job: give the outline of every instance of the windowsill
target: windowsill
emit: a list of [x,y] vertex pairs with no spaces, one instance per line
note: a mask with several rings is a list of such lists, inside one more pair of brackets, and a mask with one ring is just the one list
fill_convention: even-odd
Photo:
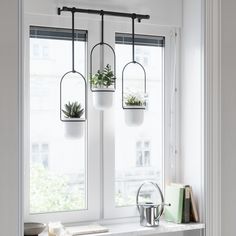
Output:
[[[109,228],[109,232],[105,233],[88,234],[91,236],[114,236],[112,235],[119,236],[130,236],[132,233],[132,236],[153,235],[165,233],[181,232],[193,230],[198,230],[206,228],[204,223],[198,223],[178,224],[172,223],[164,221],[160,221],[160,225],[157,227],[144,227],[139,225],[141,224],[137,223],[132,223],[102,224],[108,228]],[[43,234],[40,236],[45,236],[48,234]]]

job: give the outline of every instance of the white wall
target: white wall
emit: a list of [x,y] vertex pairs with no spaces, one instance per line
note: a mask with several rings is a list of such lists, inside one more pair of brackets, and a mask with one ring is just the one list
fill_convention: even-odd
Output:
[[202,23],[202,6],[200,0],[183,0],[183,16],[182,41],[181,43],[182,47],[181,54],[182,52],[182,73],[180,81],[181,107],[181,112],[180,116],[181,124],[181,137],[180,164],[182,168],[181,177],[182,182],[192,185],[195,196],[199,205],[201,205],[203,177],[202,158],[202,103],[202,66]]
[[235,61],[236,53],[236,30],[235,26],[236,18],[235,12],[236,6],[236,0],[225,0],[221,2],[221,25],[222,29],[221,38],[221,51],[222,55],[221,60],[221,71],[222,69],[221,78],[221,134],[222,132],[221,141],[221,168],[222,193],[221,197],[222,211],[222,236],[236,236],[236,231],[235,223],[236,215],[236,207],[235,203],[236,195],[236,187],[235,183],[236,177],[236,109],[236,65]]
[[[151,18],[150,20],[145,20],[142,22],[153,24],[163,25],[170,26],[181,26],[182,12],[182,0],[150,0],[146,1],[142,0],[131,0],[127,1],[121,0],[84,0],[79,1],[77,0],[40,0],[42,1],[34,0],[25,0],[25,13],[30,14],[37,14],[56,15],[57,13],[56,11],[58,7],[67,6],[86,8],[109,10],[121,11],[126,12],[145,14],[150,14]],[[87,17],[96,19],[100,16],[93,16],[85,14],[81,14],[80,17],[85,18]],[[123,21],[128,19],[120,18]],[[113,16],[111,20],[116,20]]]
[[19,14],[18,13],[18,0],[1,0],[0,5],[0,30],[1,34],[0,41],[0,114],[0,225],[1,235],[16,236],[18,231],[19,223],[19,196],[20,192],[18,183],[19,155],[18,137],[19,119],[18,111],[19,109],[18,103],[19,98],[18,91],[19,61],[18,52],[19,48],[18,35]]
[[[18,7],[19,1],[15,0],[1,0],[0,7],[0,31],[4,33],[0,36],[0,69],[1,73],[0,86],[0,108],[1,112],[0,121],[0,186],[1,190],[0,197],[0,226],[2,235],[12,236],[16,236],[19,223],[19,210],[20,206],[18,201],[19,197],[18,173],[19,161],[18,131],[19,127],[18,107],[19,97],[18,90],[19,86],[18,75],[19,74],[18,67],[19,63],[18,58]],[[151,14],[152,18],[151,23],[157,23],[161,25],[181,26],[181,0],[176,1],[170,0],[151,0],[148,5],[146,1],[140,1],[137,5],[135,0],[126,1],[127,7],[123,7],[122,1],[116,2],[112,0],[108,9],[115,6],[117,10],[132,11],[143,13]],[[55,14],[55,8],[58,6],[67,5],[68,1],[41,1],[42,4],[38,5],[38,1],[26,0],[26,13]],[[190,158],[191,156],[200,157],[195,151],[193,152],[194,147],[187,149],[182,153]],[[187,86],[182,88],[186,93],[182,98],[182,102],[187,103],[188,94]],[[92,0],[88,1],[80,1],[81,7],[92,6]],[[182,137],[185,140],[192,135],[187,129],[182,131],[187,135]],[[108,1],[100,0],[98,6],[104,6]],[[189,114],[183,113],[185,118],[182,122],[187,122]],[[185,50],[185,63],[190,57]],[[196,51],[195,59],[198,62],[199,56]],[[196,145],[199,146],[199,139],[195,136],[196,140]],[[189,177],[187,171],[182,178]],[[187,82],[188,73],[189,72],[185,71],[186,80]],[[185,43],[189,40],[186,33]],[[199,97],[195,94],[195,98],[198,102]],[[185,165],[190,160],[186,157]],[[197,106],[194,108],[198,111],[199,107]],[[78,1],[73,1],[73,3],[78,4]],[[186,233],[183,235],[190,235],[190,233]],[[193,38],[193,40],[199,40],[198,36],[197,39]],[[195,100],[189,100],[194,103]],[[169,14],[165,14],[168,10]],[[197,82],[196,86],[200,86]],[[196,135],[200,135],[197,131]],[[194,14],[195,11],[191,8]],[[191,125],[187,123],[188,127]],[[9,13],[11,9],[11,15]],[[186,24],[188,18],[186,18]]]

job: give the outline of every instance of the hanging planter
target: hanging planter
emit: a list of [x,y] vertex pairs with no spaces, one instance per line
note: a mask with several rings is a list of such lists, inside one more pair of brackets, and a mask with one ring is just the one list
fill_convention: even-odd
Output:
[[74,63],[74,16],[75,10],[72,10],[72,71],[65,73],[61,79],[60,84],[60,121],[64,122],[64,126],[65,136],[68,138],[80,138],[84,135],[85,124],[87,117],[87,91],[86,80],[84,76],[80,73],[75,70]]
[[[93,94],[93,104],[96,109],[101,110],[105,110],[111,108],[113,104],[113,95],[115,91],[116,87],[115,64],[116,64],[115,53],[114,49],[108,44],[104,42],[104,15],[105,14],[101,13],[102,18],[101,21],[101,42],[95,45],[92,49],[90,55],[90,88]],[[101,66],[99,70],[94,74],[93,73],[93,61],[94,53],[95,49],[99,49],[101,54],[100,56],[101,60],[100,63]],[[104,68],[104,52],[105,48],[109,50],[112,53],[114,69],[112,71],[112,66],[108,63]]]
[[124,110],[125,117],[125,121],[128,126],[141,126],[144,120],[144,112],[146,108],[146,100],[136,93],[131,94],[129,93],[125,97],[124,91],[125,87],[124,89],[125,72],[129,66],[133,65],[137,66],[136,70],[135,70],[137,74],[137,69],[141,69],[143,73],[144,89],[143,93],[143,97],[146,95],[146,73],[144,68],[139,62],[135,61],[135,54],[134,48],[135,44],[134,39],[134,21],[137,15],[133,14],[132,21],[132,61],[127,63],[124,67],[122,73],[122,107]]
[[[68,72],[62,77],[60,85],[60,118],[63,123],[64,121],[64,126],[65,136],[68,138],[80,138],[83,136],[86,118],[87,116],[87,102],[86,81],[84,77],[80,73],[75,71],[70,71],[72,72]],[[84,91],[81,87],[81,79],[84,86]],[[83,90],[84,92],[84,96],[80,96]]]
[[83,136],[84,130],[84,120],[82,117],[84,113],[84,110],[78,102],[67,102],[69,103],[64,105],[64,109],[62,109],[62,113],[63,112],[65,117],[64,118],[65,124],[64,122],[65,135],[66,137],[71,138],[80,138]]
[[125,107],[124,111],[125,115],[125,121],[127,125],[132,126],[140,126],[143,122],[144,118],[145,104],[144,100],[139,96],[130,94],[125,99]]
[[[122,107],[124,110],[125,117],[125,121],[128,126],[141,126],[144,120],[144,112],[146,108],[146,102],[144,98],[146,95],[146,75],[145,71],[143,67],[139,62],[133,61],[134,62],[129,62],[124,68],[122,72]],[[124,85],[125,71],[129,65],[131,65],[134,64],[140,67],[143,72],[144,86],[144,90],[142,95],[137,93],[135,93],[129,94],[125,96],[124,91]]]
[[98,70],[96,74],[91,77],[90,82],[90,83],[93,88],[93,104],[97,109],[102,110],[108,109],[112,106],[113,102],[113,92],[115,91],[113,87],[115,82],[115,76],[112,70],[111,71],[111,66],[108,64],[104,69],[103,71]]

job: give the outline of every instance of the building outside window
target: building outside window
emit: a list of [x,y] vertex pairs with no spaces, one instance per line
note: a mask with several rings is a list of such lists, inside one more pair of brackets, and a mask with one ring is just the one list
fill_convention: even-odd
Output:
[[31,150],[31,157],[32,163],[42,165],[45,169],[49,167],[48,165],[49,149],[49,144],[47,143],[32,143]]
[[150,166],[150,142],[146,140],[147,141],[140,140],[136,142],[136,166],[139,167]]

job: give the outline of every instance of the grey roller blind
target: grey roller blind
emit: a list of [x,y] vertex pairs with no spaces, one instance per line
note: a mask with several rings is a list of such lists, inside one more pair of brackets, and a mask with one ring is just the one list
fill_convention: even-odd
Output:
[[[165,45],[165,37],[161,36],[153,36],[139,35],[135,35],[135,45],[144,45],[160,47],[164,47]],[[116,34],[116,43],[119,44],[132,44],[132,36],[131,34],[117,33]]]
[[[46,39],[46,38],[50,39],[67,40],[71,40],[72,38],[72,34],[71,29],[59,28],[44,27],[34,26],[30,26],[30,37],[33,38],[41,38]],[[83,30],[75,30],[75,40],[78,41],[87,41],[87,31]]]

